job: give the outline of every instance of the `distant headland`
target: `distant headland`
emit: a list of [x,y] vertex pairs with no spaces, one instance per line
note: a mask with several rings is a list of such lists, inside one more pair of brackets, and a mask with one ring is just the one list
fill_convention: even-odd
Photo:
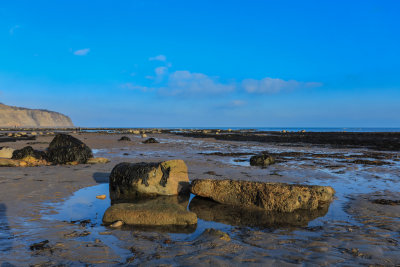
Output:
[[70,118],[67,116],[57,112],[40,109],[31,109],[19,107],[10,106],[0,103],[0,127],[70,127],[74,126]]

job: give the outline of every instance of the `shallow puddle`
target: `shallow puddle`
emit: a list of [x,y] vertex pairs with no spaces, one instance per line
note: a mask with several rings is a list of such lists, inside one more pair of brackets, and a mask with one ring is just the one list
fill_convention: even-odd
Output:
[[[232,232],[236,227],[261,230],[273,230],[281,228],[298,228],[307,227],[313,221],[327,214],[329,205],[322,209],[314,211],[299,211],[291,213],[268,213],[261,211],[255,211],[243,210],[220,204],[210,200],[191,195],[187,209],[197,214],[198,221],[196,226],[183,228],[169,227],[155,227],[123,226],[121,230],[168,233],[173,240],[191,240],[196,238],[208,228],[212,228],[228,232]],[[92,234],[98,235],[102,232],[115,230],[102,225],[102,218],[105,211],[111,204],[109,197],[108,182],[94,186],[81,189],[77,191],[69,198],[63,202],[55,206],[56,214],[48,215],[44,215],[43,218],[49,220],[56,220],[69,222],[79,224],[85,223],[91,227]],[[96,196],[105,194],[107,199],[97,199]]]

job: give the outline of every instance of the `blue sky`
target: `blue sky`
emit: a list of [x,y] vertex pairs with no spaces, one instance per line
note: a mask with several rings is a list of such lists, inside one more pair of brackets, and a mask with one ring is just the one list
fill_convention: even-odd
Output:
[[134,0],[124,1],[30,1],[6,0],[0,2],[0,102],[11,105],[54,110],[69,115],[78,126],[147,127],[291,127],[400,127],[400,1],[338,1],[233,1],[173,1]]

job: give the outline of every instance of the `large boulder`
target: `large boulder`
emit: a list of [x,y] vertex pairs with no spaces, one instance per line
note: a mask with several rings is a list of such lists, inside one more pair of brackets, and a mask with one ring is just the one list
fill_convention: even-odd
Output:
[[88,146],[78,139],[72,136],[65,134],[57,134],[50,144],[47,152],[47,156],[48,160],[54,164],[65,164],[71,162],[83,163],[87,163],[88,159],[93,157],[92,151]]
[[288,212],[292,212],[299,209],[315,210],[323,206],[332,201],[335,192],[333,188],[328,186],[302,185],[279,183],[270,183],[243,181],[227,180],[210,180],[212,179],[201,180],[195,179],[191,185],[191,192],[196,195],[208,198],[220,203],[247,208],[253,208],[262,209],[270,211]]
[[259,155],[256,155],[251,157],[250,160],[250,165],[253,166],[258,166],[265,167],[274,163],[275,163],[275,158],[267,154],[263,154]]
[[11,159],[14,151],[14,149],[9,147],[4,147],[0,148],[0,158],[2,158]]
[[166,201],[163,197],[159,198],[153,199],[136,203],[123,203],[115,204],[108,208],[104,214],[103,221],[106,224],[110,224],[117,221],[121,221],[129,225],[154,226],[185,226],[197,224],[197,218],[196,214],[187,210],[186,207],[172,201]]
[[112,171],[109,178],[110,187],[110,197],[112,201],[137,199],[161,195],[176,195],[183,192],[188,189],[189,181],[187,167],[183,160],[172,160],[156,163],[121,163],[115,166]]

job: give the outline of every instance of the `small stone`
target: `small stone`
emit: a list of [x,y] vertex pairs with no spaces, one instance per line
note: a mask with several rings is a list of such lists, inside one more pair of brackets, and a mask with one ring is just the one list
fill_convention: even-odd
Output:
[[106,199],[106,195],[104,194],[96,196],[97,199]]
[[115,222],[110,225],[110,227],[115,228],[121,227],[124,223],[124,222],[119,220]]
[[102,157],[96,157],[94,158],[89,158],[87,162],[87,164],[104,164],[110,162],[110,160],[106,158]]
[[130,138],[126,136],[122,136],[118,141],[131,141],[131,139]]
[[143,138],[147,138],[147,135],[146,134],[142,134],[141,137]]

